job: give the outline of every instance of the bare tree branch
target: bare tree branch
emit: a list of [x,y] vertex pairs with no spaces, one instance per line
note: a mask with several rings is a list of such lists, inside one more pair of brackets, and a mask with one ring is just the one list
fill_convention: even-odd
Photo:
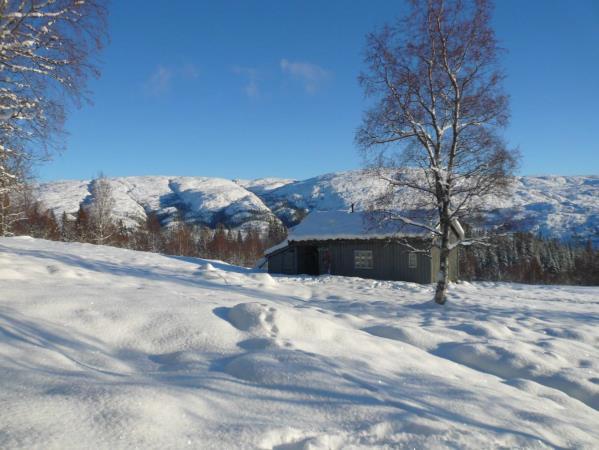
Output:
[[[41,161],[63,148],[64,124],[67,98],[77,106],[87,99],[86,83],[89,76],[99,75],[94,58],[106,40],[106,0],[0,0],[0,196],[7,195],[24,181],[23,162]],[[0,227],[0,235],[10,231],[5,227]]]
[[432,241],[440,248],[441,264],[435,300],[444,304],[448,273],[449,250],[472,242],[462,237],[454,243],[450,237],[452,225],[456,219],[467,220],[479,210],[490,195],[499,195],[507,193],[517,159],[517,152],[507,149],[498,132],[508,121],[508,98],[502,91],[503,74],[498,63],[499,48],[490,25],[491,7],[489,0],[413,0],[411,13],[390,26],[368,36],[365,60],[368,69],[358,77],[366,94],[376,100],[374,106],[365,113],[363,123],[356,135],[356,141],[371,166],[380,167],[376,174],[390,185],[386,192],[372,201],[372,209],[385,212],[375,216],[380,219],[419,227],[438,237]]

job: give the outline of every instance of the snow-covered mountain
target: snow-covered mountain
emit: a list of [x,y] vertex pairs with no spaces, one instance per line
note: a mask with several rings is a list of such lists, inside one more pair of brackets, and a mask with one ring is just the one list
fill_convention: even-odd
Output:
[[[274,216],[270,210],[257,195],[235,182],[226,179],[202,177],[185,177],[143,176],[114,178],[109,179],[115,201],[114,217],[131,227],[146,219],[148,213],[155,212],[164,226],[180,219],[192,223],[200,223],[212,227],[221,222],[231,227],[266,226]],[[46,183],[39,186],[38,191],[39,199],[59,217],[64,213],[73,216],[82,204],[92,201],[90,187],[91,179],[82,181],[61,181]]]
[[[220,222],[231,227],[265,226],[275,216],[289,226],[296,225],[310,210],[329,210],[348,209],[353,202],[358,210],[366,206],[368,199],[385,189],[384,181],[372,178],[361,170],[327,174],[300,181],[277,178],[266,178],[254,180],[233,180],[203,177],[177,177],[155,176],[110,178],[116,203],[115,216],[131,226],[138,220],[143,220],[150,211],[156,212],[165,225],[181,218],[186,221],[214,226]],[[599,176],[517,176],[512,195],[505,199],[496,199],[488,203],[488,219],[490,224],[499,225],[509,221],[515,230],[530,231],[548,236],[569,239],[574,237],[591,238],[599,244]],[[39,199],[59,217],[64,213],[74,214],[81,203],[92,201],[88,181],[59,181],[42,184],[39,188]]]
[[[487,218],[490,225],[510,224],[514,230],[539,233],[545,236],[569,239],[574,237],[591,238],[599,244],[599,176],[525,176],[517,177],[514,183],[511,195],[506,198],[497,198],[487,204]],[[280,187],[260,194],[263,201],[278,217],[288,224],[295,224],[302,211],[321,210],[348,209],[354,202],[356,209],[362,209],[374,195],[383,192],[387,183],[379,179],[374,179],[362,171],[352,171],[328,174],[304,180],[288,183]]]

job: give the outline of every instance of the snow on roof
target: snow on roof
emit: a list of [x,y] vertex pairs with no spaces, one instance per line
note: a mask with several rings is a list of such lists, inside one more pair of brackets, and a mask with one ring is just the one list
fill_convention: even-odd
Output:
[[307,215],[301,223],[291,229],[287,240],[265,251],[266,256],[287,246],[289,242],[295,241],[349,239],[379,239],[412,236],[426,236],[430,234],[423,228],[411,225],[405,225],[398,229],[397,223],[375,224],[370,222],[366,212],[357,211],[353,213],[343,210],[337,211],[314,211]]
[[288,243],[288,240],[284,240],[284,241],[269,248],[264,251],[264,256],[269,255],[277,251],[286,247],[287,247]]

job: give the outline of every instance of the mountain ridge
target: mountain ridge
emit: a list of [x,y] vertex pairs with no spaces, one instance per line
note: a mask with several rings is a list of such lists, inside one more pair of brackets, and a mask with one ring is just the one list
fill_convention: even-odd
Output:
[[[156,213],[164,226],[168,226],[178,220],[213,227],[220,222],[229,227],[244,229],[255,227],[266,231],[269,222],[276,218],[288,226],[296,225],[309,211],[349,209],[352,203],[359,209],[364,209],[371,197],[385,189],[385,182],[372,177],[362,170],[333,172],[301,180],[272,177],[251,180],[210,177],[172,176],[137,176],[109,178],[115,200],[114,217],[133,227],[151,212]],[[548,237],[564,239],[591,239],[599,245],[599,175],[575,176],[543,175],[515,177],[511,195],[507,198],[492,198],[485,207],[487,224],[494,227],[504,225],[508,222],[514,231],[528,231]],[[58,217],[64,212],[72,217],[83,203],[92,200],[89,186],[90,180],[60,180],[40,184],[36,190],[38,199]]]

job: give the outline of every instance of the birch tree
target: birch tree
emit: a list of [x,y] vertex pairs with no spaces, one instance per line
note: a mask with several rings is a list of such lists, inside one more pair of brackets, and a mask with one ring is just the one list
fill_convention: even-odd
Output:
[[[89,77],[98,75],[94,57],[105,41],[106,9],[102,0],[0,0],[0,198],[8,200],[12,191],[23,182],[24,174],[22,168],[47,157],[63,147],[63,127],[68,102],[78,106],[87,98],[85,87]],[[3,227],[1,231],[5,234],[8,227]],[[3,207],[1,212],[11,210]]]
[[373,200],[377,220],[397,223],[399,228],[406,225],[419,227],[434,236],[433,244],[439,248],[440,264],[434,301],[445,304],[448,279],[448,264],[450,251],[457,246],[468,242],[463,238],[451,243],[450,237],[452,225],[456,219],[467,219],[473,216],[489,196],[497,196],[507,192],[517,160],[516,152],[507,148],[499,132],[508,122],[508,98],[502,89],[503,74],[498,61],[499,48],[490,24],[491,6],[488,0],[411,0],[411,12],[395,22],[368,36],[365,58],[367,69],[360,77],[360,82],[372,102],[356,135],[356,141],[363,151],[373,174],[386,181],[388,188],[384,194]]
[[113,213],[115,205],[115,201],[110,183],[106,177],[102,174],[92,181],[90,189],[92,200],[87,209],[92,236],[94,242],[101,245],[106,244],[115,232],[115,224],[113,218]]

